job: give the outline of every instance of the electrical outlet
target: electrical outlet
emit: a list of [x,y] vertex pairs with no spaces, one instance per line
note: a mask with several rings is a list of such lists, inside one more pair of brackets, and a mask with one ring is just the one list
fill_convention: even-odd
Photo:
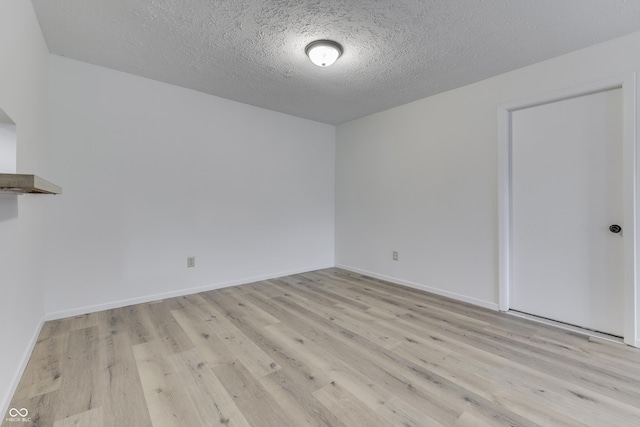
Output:
[[393,251],[393,259],[394,261],[398,261],[398,253],[397,251]]
[[187,267],[190,268],[195,267],[195,257],[193,256],[187,258]]

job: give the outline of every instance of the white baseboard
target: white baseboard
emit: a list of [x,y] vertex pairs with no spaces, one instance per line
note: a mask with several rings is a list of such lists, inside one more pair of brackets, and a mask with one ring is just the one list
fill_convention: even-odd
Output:
[[336,264],[335,268],[339,268],[390,282],[435,294],[478,306],[497,311],[500,309],[498,303],[478,299],[464,295],[451,292],[417,283],[396,278],[368,271],[346,265]]
[[9,409],[9,406],[18,386],[22,376],[26,368],[40,333],[45,321],[45,317],[42,317],[21,358],[20,363],[16,370],[16,372],[9,385],[9,387],[5,392],[5,394],[0,402],[0,414],[3,418]]
[[300,269],[263,275],[207,285],[198,287],[183,289],[162,293],[149,295],[87,306],[47,313],[45,315],[45,321],[53,320],[106,310],[123,307],[136,304],[144,303],[208,291],[266,280],[328,268],[334,267],[333,263]]

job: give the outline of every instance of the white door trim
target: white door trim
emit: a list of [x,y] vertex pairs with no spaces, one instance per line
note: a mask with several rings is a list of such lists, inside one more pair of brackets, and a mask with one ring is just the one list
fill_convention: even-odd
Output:
[[637,334],[637,309],[638,279],[637,275],[638,231],[636,218],[638,178],[637,167],[640,162],[638,158],[637,141],[637,119],[636,102],[637,98],[636,73],[630,73],[625,75],[582,85],[544,95],[504,104],[498,107],[498,175],[499,275],[499,310],[508,311],[510,307],[511,265],[511,158],[512,130],[511,115],[513,111],[617,88],[622,88],[623,108],[623,152],[624,242],[624,297],[624,342],[635,347],[640,347],[640,340]]

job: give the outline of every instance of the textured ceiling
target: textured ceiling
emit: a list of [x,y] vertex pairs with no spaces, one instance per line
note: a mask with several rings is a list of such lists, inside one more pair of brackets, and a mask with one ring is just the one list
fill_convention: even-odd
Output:
[[[331,124],[337,124],[441,92],[626,34],[640,30],[640,1],[610,0],[257,0],[32,0],[49,49],[52,53],[266,108]],[[331,39],[343,44],[344,54],[332,67],[322,68],[313,65],[304,54],[305,45],[316,39]]]

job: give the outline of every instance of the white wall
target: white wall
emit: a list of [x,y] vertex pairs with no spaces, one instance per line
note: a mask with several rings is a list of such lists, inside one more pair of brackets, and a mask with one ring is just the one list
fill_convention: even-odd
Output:
[[[4,417],[12,394],[29,354],[43,315],[43,293],[41,285],[42,269],[42,237],[44,218],[50,200],[45,197],[0,195],[0,342],[2,346],[0,353],[0,417]],[[2,0],[0,4],[0,108],[18,124],[18,172],[41,174],[41,166],[45,164],[47,139],[42,124],[42,98],[48,53],[30,1],[20,0]]]
[[[336,264],[352,269],[414,285],[497,309],[498,298],[497,135],[497,108],[500,104],[543,94],[617,75],[640,70],[640,32],[632,35],[570,54],[341,125],[337,129],[336,198]],[[399,250],[399,262],[391,261],[392,250]]]
[[[17,160],[16,129],[15,124],[0,122],[0,173],[16,173]],[[2,112],[0,106],[0,115]]]
[[[205,94],[51,55],[48,91],[48,133],[51,143],[49,179],[64,189],[48,205],[47,258],[44,265],[45,312],[52,318],[172,294],[332,266],[334,258],[334,181],[335,127],[218,98]],[[196,256],[196,268],[186,269],[186,257]]]

